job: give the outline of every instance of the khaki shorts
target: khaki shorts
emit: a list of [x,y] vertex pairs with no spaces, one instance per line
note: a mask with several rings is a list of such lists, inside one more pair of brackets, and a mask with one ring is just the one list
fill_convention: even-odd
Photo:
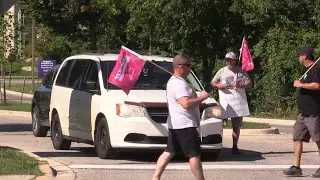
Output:
[[314,142],[320,141],[320,117],[319,115],[315,115],[305,116],[300,114],[299,113],[298,118],[293,127],[293,140],[298,140],[306,142],[309,142],[311,137]]
[[243,117],[233,117],[235,118],[231,118],[232,126],[233,128],[238,127],[242,127],[243,121]]

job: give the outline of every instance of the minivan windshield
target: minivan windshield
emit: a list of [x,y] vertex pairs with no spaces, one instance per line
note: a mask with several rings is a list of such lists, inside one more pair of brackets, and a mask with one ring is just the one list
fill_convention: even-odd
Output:
[[[166,89],[166,85],[171,76],[168,72],[166,72],[153,64],[147,61],[145,64],[135,85],[132,89],[139,90],[164,90]],[[101,67],[105,89],[120,89],[120,88],[110,83],[108,83],[108,79],[112,70],[115,65],[116,61],[101,61]],[[193,86],[196,90],[203,90],[202,86],[201,86],[193,73],[192,72],[188,75],[187,80],[187,82]],[[160,66],[170,72],[172,72],[172,62],[162,61],[152,61],[156,64]]]

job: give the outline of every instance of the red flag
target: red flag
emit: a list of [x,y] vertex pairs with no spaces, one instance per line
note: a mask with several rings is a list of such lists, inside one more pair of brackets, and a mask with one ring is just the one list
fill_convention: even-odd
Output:
[[131,89],[135,84],[137,80],[138,79],[145,62],[142,57],[142,56],[127,48],[123,46],[122,46],[116,63],[107,81],[117,86],[123,90],[128,95]]
[[243,38],[243,39],[240,51],[240,57],[242,60],[242,70],[247,71],[249,71],[255,68],[254,67],[253,61],[248,47],[248,46],[247,42],[245,38]]

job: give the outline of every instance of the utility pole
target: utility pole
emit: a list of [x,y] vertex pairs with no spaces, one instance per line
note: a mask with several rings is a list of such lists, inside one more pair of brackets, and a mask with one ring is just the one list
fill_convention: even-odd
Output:
[[32,18],[32,63],[31,67],[32,75],[32,92],[34,92],[35,81],[34,77],[34,73],[35,57],[35,42],[36,38],[35,35],[36,37],[35,28],[35,20],[36,19]]

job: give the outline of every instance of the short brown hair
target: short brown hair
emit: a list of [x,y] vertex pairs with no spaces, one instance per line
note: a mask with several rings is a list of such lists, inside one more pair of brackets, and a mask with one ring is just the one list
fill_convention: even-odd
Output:
[[190,62],[188,58],[184,55],[176,55],[173,60],[173,66],[174,68],[178,66],[179,65],[183,64],[188,63]]

